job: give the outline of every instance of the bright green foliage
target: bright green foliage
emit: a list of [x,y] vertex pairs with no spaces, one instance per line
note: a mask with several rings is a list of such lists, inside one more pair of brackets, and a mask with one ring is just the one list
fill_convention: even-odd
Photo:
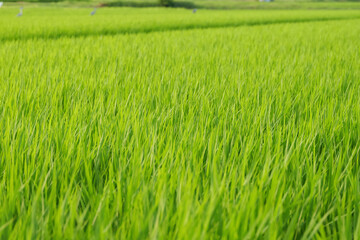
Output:
[[[1,16],[0,73],[0,238],[107,239],[320,239],[327,238],[360,239],[360,154],[360,40],[360,13],[347,11],[329,12],[268,11],[264,12],[224,11],[212,12],[220,18],[210,19],[211,11],[193,15],[186,10],[152,10],[130,10],[127,17],[120,15],[70,16],[85,10],[64,10],[56,15],[50,12],[41,21],[41,16],[17,19],[9,13]],[[57,25],[52,28],[50,23],[58,18]],[[72,25],[67,19],[80,19]],[[315,21],[326,17],[332,21]],[[250,22],[256,22],[255,26],[244,26]],[[211,29],[197,29],[207,25]],[[40,15],[41,9],[32,10]],[[124,11],[104,9],[109,12]],[[11,23],[3,24],[7,18]]]
[[143,33],[167,31],[172,30],[201,29],[225,27],[233,27],[251,25],[261,25],[277,23],[290,23],[314,21],[321,21],[345,19],[355,19],[360,18],[360,11],[351,10],[346,11],[330,10],[332,11],[316,10],[311,11],[305,10],[294,10],[290,11],[276,10],[236,11],[229,11],[199,10],[196,14],[192,14],[192,10],[155,8],[153,9],[140,9],[124,8],[120,9],[102,8],[93,17],[89,16],[92,9],[77,9],[41,8],[24,8],[24,17],[18,18],[15,17],[19,10],[18,8],[1,9],[0,22],[0,40],[18,40],[42,38],[45,39],[49,38],[54,39],[64,37],[70,37],[108,35],[131,33]]

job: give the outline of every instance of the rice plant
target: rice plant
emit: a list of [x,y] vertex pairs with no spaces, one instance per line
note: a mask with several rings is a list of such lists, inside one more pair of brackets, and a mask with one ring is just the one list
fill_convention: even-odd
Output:
[[[185,10],[130,10],[125,16],[125,10],[101,9],[92,18],[86,9],[69,9],[53,15],[41,9],[28,9],[22,19],[14,17],[13,9],[6,9],[8,14],[1,15],[0,74],[0,238],[5,239],[246,239],[358,239],[360,232],[360,170],[359,166],[360,108],[360,14],[354,11],[263,11],[199,11],[195,14]],[[84,16],[75,16],[75,12],[82,12]],[[210,19],[210,14],[219,17]]]

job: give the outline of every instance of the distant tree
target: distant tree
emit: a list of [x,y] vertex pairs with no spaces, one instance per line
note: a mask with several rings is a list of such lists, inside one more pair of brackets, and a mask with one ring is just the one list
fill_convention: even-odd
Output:
[[172,5],[173,4],[173,0],[159,0],[160,5],[163,6],[167,7]]

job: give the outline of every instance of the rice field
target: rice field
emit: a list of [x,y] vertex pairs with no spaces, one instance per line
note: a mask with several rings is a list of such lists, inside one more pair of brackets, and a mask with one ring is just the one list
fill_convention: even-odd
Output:
[[342,10],[199,10],[196,14],[184,9],[160,9],[102,8],[93,16],[89,16],[91,8],[24,8],[24,16],[16,18],[18,8],[0,8],[0,239],[360,239],[360,11]]

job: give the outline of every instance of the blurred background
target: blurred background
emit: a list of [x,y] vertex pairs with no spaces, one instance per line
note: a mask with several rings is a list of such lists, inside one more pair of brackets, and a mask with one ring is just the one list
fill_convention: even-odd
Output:
[[360,0],[244,0],[168,0],[69,0],[30,0],[24,1],[8,0],[4,2],[4,6],[33,5],[31,6],[39,5],[50,6],[52,5],[66,7],[135,7],[139,8],[154,7],[190,8],[205,9],[360,9]]

